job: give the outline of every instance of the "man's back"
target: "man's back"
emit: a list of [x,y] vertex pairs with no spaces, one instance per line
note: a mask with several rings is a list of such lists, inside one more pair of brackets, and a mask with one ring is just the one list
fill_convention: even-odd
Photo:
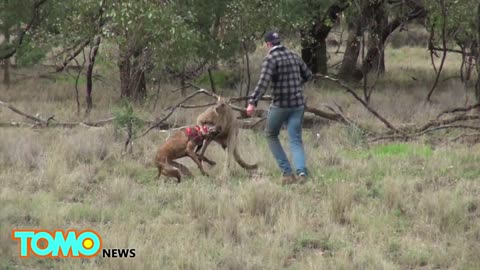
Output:
[[263,62],[261,76],[252,98],[256,101],[263,95],[267,88],[270,81],[272,81],[272,86],[273,104],[279,107],[298,107],[304,105],[303,88],[303,83],[307,81],[311,78],[312,74],[301,58],[296,54],[287,49],[283,45],[279,45],[272,48]]

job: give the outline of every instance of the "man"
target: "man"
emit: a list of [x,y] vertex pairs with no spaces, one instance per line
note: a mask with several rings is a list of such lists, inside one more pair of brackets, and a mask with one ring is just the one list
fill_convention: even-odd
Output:
[[305,102],[303,92],[303,84],[312,78],[312,73],[303,61],[300,56],[290,51],[281,44],[281,40],[278,33],[272,31],[265,34],[264,40],[269,51],[263,62],[260,78],[256,87],[248,102],[247,115],[251,116],[254,115],[257,104],[266,91],[271,80],[272,83],[272,91],[273,101],[270,105],[265,132],[270,149],[275,159],[283,174],[282,184],[294,184],[297,180],[293,172],[289,161],[278,138],[281,127],[285,122],[287,126],[291,150],[293,154],[293,163],[295,167],[297,176],[301,177],[301,182],[304,182],[308,172],[305,164],[305,157],[302,139],[302,128]]

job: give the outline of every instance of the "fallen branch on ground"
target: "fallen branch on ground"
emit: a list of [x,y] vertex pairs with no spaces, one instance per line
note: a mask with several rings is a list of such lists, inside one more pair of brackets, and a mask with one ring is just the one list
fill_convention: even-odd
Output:
[[480,108],[480,103],[477,103],[477,104],[466,107],[463,107],[446,110],[440,113],[437,117],[438,120],[441,116],[442,116],[446,114],[460,112],[467,112],[477,108]]
[[[382,136],[370,139],[369,141],[371,142],[375,142],[385,140],[394,140],[399,139],[406,140],[410,140],[423,135],[437,131],[441,130],[450,129],[467,129],[480,131],[480,127],[478,126],[472,126],[461,124],[458,124],[454,125],[446,125],[438,126],[413,134],[408,135],[408,137],[398,135],[394,135]],[[460,135],[461,136],[465,134]]]
[[8,103],[4,102],[0,100],[0,106],[1,106],[5,107],[16,113],[25,117],[38,123],[45,124],[46,126],[47,122],[47,121],[23,112],[12,105]]
[[[344,88],[370,112],[382,122],[388,129],[385,133],[380,133],[361,126],[351,119],[347,117],[341,107],[337,105],[338,110],[329,105],[325,105],[330,112],[308,106],[305,107],[306,114],[304,120],[304,127],[309,128],[320,125],[324,125],[331,121],[340,123],[344,125],[357,127],[368,137],[370,142],[374,142],[386,140],[411,140],[420,136],[438,131],[450,129],[461,129],[476,130],[480,131],[480,126],[465,124],[470,121],[480,120],[480,115],[467,115],[464,113],[480,107],[480,103],[464,108],[456,108],[443,111],[436,119],[428,122],[420,127],[414,124],[400,124],[396,127],[383,117],[376,111],[367,104],[348,86],[341,81],[325,76],[320,77],[335,82]],[[43,118],[37,115],[29,114],[6,102],[0,101],[0,107],[4,107],[19,115],[33,121],[33,123],[14,122],[0,123],[0,127],[23,127],[48,128],[101,127],[112,123],[117,119],[114,117],[98,121],[66,122],[57,121],[53,115],[47,118]],[[215,104],[215,102],[197,105],[187,105],[186,102],[201,94],[217,99],[220,96],[205,89],[194,86],[198,90],[185,98],[181,100],[174,105],[165,109],[167,113],[162,119],[154,121],[143,120],[150,126],[143,134],[131,139],[136,139],[144,136],[154,129],[159,129],[167,131],[187,123],[178,123],[172,124],[167,121],[178,108],[190,109],[211,106]],[[259,130],[264,128],[267,111],[258,109],[255,115],[260,119],[250,118],[247,120],[240,121],[240,128],[245,129],[252,129]],[[233,97],[228,99],[233,109],[240,112],[241,114],[246,115],[246,109],[232,104],[231,103],[248,99],[248,97]],[[457,112],[463,112],[463,114],[453,116],[447,119],[437,120],[443,115]],[[271,100],[271,96],[264,96],[261,100]],[[238,119],[246,119],[241,117]]]

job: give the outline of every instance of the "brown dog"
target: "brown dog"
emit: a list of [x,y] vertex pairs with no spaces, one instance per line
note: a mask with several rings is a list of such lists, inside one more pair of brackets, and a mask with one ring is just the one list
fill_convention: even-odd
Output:
[[188,168],[173,160],[188,156],[196,163],[203,175],[208,175],[205,171],[200,160],[205,161],[211,165],[215,165],[215,162],[212,161],[203,156],[198,155],[197,153],[204,144],[204,142],[213,139],[220,132],[219,129],[205,125],[201,127],[199,125],[180,129],[171,135],[164,144],[159,147],[155,158],[155,164],[158,169],[158,173],[157,180],[162,173],[163,175],[177,178],[177,182],[181,182],[181,175],[193,176]]

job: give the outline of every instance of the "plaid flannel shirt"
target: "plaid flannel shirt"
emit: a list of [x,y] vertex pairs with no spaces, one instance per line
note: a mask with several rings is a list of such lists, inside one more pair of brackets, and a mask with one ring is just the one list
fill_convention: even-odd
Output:
[[263,61],[261,75],[254,91],[250,97],[249,102],[251,104],[257,105],[259,100],[265,93],[269,85],[270,81],[272,81],[272,88],[273,104],[279,107],[298,107],[304,105],[303,84],[312,78],[312,73],[302,59],[296,54],[288,50],[282,45],[273,47]]

